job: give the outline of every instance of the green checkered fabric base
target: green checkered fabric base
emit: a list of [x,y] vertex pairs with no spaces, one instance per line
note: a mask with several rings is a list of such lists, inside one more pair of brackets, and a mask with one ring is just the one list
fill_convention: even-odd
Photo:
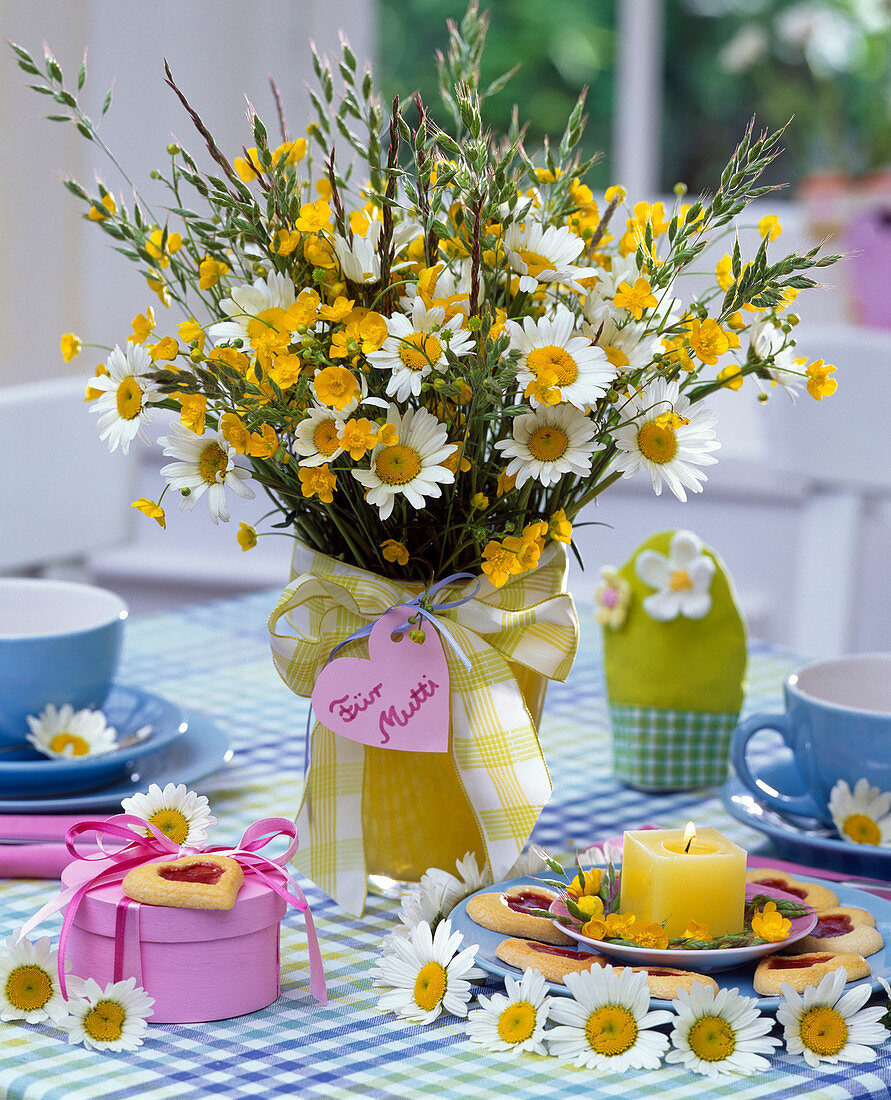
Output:
[[610,703],[614,774],[621,781],[642,790],[675,790],[720,784],[727,779],[730,737],[738,722],[738,714],[711,713],[642,707]]

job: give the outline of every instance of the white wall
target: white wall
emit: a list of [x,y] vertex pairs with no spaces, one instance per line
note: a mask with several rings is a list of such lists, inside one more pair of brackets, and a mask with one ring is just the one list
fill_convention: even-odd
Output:
[[[339,54],[338,29],[344,28],[361,65],[373,52],[374,8],[372,0],[161,0],[0,0],[0,38],[16,41],[42,61],[42,42],[48,42],[73,88],[84,49],[88,50],[88,81],[82,102],[89,115],[98,120],[106,89],[115,80],[114,102],[101,127],[103,138],[150,201],[160,207],[167,201],[164,189],[148,180],[151,169],[164,166],[166,144],[175,136],[202,163],[203,142],[164,81],[163,60],[168,59],[175,78],[230,158],[253,143],[245,115],[246,94],[274,135],[278,130],[267,77],[272,74],[280,87],[292,136],[300,136],[311,115],[305,84],[313,80],[309,43],[314,40],[322,53]],[[112,251],[110,238],[78,218],[84,207],[59,182],[67,174],[89,185],[97,171],[115,195],[130,190],[97,148],[82,140],[71,125],[46,122],[41,116],[56,112],[50,99],[32,92],[4,44],[0,67],[0,271],[0,385],[68,374],[88,375],[103,355],[88,348],[66,368],[59,353],[60,333],[75,330],[85,341],[109,345],[126,340],[130,318],[158,302],[129,262]]]

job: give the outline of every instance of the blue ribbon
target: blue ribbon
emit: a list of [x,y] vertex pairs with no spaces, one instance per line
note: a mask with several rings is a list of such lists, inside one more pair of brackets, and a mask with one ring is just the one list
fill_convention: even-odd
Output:
[[[481,580],[473,574],[466,572],[457,572],[433,584],[430,588],[407,601],[393,605],[374,621],[359,628],[333,647],[326,660],[324,668],[333,660],[341,649],[352,642],[369,636],[376,625],[388,612],[401,607],[412,608],[436,629],[468,671],[472,668],[470,660],[443,621],[437,619],[436,614],[464,605],[475,598],[481,586]],[[475,581],[473,591],[459,599],[435,604],[435,598],[442,589],[464,580]],[[310,698],[306,723],[304,774],[308,771],[310,759],[312,710],[312,703]],[[396,629],[403,632],[411,627],[407,621]]]

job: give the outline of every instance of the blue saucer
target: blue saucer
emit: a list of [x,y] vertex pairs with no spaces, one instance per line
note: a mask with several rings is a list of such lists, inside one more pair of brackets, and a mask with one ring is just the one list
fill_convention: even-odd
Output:
[[[891,881],[891,849],[859,844],[833,836],[810,836],[804,822],[797,826],[791,814],[788,819],[780,818],[734,776],[723,785],[721,795],[724,806],[736,820],[761,832],[770,838],[778,858],[806,865],[814,864],[854,877],[859,876]],[[759,774],[772,788],[793,794],[797,793],[796,784],[803,786],[798,770],[793,764],[783,761],[760,767]]]
[[0,757],[0,796],[17,799],[92,791],[122,779],[132,771],[135,763],[166,748],[187,730],[188,723],[179,707],[160,697],[138,689],[115,685],[102,708],[108,724],[116,729],[119,738],[125,738],[147,724],[152,727],[152,732],[144,741],[126,748],[99,755],[68,758],[47,758],[30,747],[17,752],[14,759]]
[[0,813],[74,813],[97,810],[120,811],[121,800],[145,790],[153,783],[163,787],[168,783],[183,783],[188,787],[231,762],[233,755],[227,734],[209,717],[193,711],[182,711],[182,720],[187,723],[186,731],[168,743],[166,747],[142,757],[123,778],[99,790],[84,794],[26,797],[14,799],[0,799]]

